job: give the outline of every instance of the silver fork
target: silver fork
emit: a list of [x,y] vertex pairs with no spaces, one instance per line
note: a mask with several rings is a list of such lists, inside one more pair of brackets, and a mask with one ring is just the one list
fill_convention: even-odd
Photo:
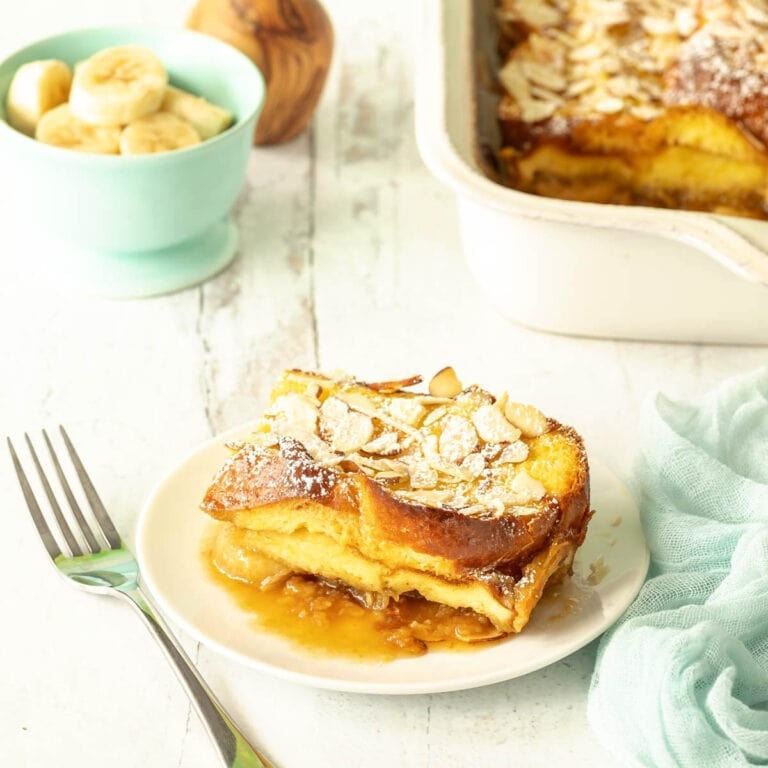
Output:
[[16,473],[33,521],[45,547],[58,571],[85,590],[124,598],[137,610],[173,667],[211,738],[226,768],[274,768],[268,759],[251,746],[218,701],[138,585],[138,564],[122,541],[94,487],[64,428],[60,426],[61,436],[92,512],[96,525],[92,527],[87,521],[76,499],[47,433],[43,434],[57,477],[73,518],[86,545],[84,549],[70,527],[28,435],[25,439],[59,533],[69,554],[62,550],[53,529],[46,520],[10,438],[7,441]]

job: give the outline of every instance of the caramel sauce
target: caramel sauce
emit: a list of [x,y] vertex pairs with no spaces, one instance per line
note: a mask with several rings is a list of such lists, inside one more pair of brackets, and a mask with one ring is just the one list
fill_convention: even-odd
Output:
[[[488,619],[469,609],[456,609],[429,601],[417,595],[402,595],[398,600],[390,599],[386,608],[365,607],[358,596],[342,587],[300,574],[279,575],[270,560],[252,564],[262,577],[266,573],[266,586],[229,577],[217,567],[210,546],[203,546],[202,557],[209,577],[244,611],[253,616],[254,626],[288,639],[305,650],[319,655],[342,657],[367,661],[383,661],[422,655],[432,649],[464,651],[485,647],[499,639],[498,633]],[[259,558],[255,553],[248,557]]]

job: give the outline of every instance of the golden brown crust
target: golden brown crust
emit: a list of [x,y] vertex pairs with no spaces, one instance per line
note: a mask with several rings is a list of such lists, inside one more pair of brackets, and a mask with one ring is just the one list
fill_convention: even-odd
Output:
[[278,453],[254,461],[255,446],[247,445],[236,454],[206,492],[200,507],[216,519],[231,521],[233,512],[289,500],[304,499],[320,503],[338,512],[363,515],[379,538],[409,547],[419,552],[452,560],[463,570],[502,569],[519,569],[536,553],[555,540],[581,543],[589,516],[589,497],[586,457],[572,492],[559,499],[551,498],[527,515],[508,515],[500,517],[468,516],[449,509],[431,508],[398,499],[375,481],[361,475],[342,475],[316,463],[299,443],[291,438],[280,440]]

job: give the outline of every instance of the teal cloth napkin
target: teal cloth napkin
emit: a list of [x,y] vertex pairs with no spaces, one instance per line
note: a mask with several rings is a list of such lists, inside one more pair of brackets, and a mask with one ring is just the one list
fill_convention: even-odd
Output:
[[651,554],[649,579],[623,618],[601,639],[588,702],[589,724],[606,746],[628,764],[658,768],[723,768],[768,765],[768,368],[729,380],[708,395],[693,402],[674,402],[660,394],[645,415],[638,477],[641,515]]

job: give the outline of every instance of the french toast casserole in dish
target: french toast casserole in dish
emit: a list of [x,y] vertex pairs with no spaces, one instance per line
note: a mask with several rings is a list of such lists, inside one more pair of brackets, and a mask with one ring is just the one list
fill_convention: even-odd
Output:
[[519,190],[552,197],[605,203],[636,204],[766,218],[768,183],[768,7],[764,0],[496,0],[501,62],[497,77],[503,93],[497,108],[503,139],[498,155],[503,180]]
[[501,315],[525,326],[565,334],[681,342],[766,343],[768,339],[768,229],[766,197],[768,186],[768,73],[766,54],[768,4],[763,0],[473,0],[459,3],[437,0],[425,8],[424,43],[416,81],[415,122],[419,152],[432,173],[456,195],[458,232],[470,273]]

